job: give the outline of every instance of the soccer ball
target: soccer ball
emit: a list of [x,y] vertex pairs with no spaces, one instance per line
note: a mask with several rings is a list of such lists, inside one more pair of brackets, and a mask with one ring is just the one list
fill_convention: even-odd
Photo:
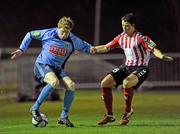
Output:
[[47,116],[43,113],[40,113],[41,117],[42,117],[42,121],[39,122],[37,121],[32,117],[32,124],[36,127],[46,127],[47,123],[48,125],[48,120]]

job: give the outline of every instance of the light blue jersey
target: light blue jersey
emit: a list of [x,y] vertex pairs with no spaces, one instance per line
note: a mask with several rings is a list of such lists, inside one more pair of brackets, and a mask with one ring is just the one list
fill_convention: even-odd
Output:
[[24,52],[28,49],[29,45],[33,39],[41,41],[42,45],[42,50],[40,54],[38,56],[36,60],[37,63],[39,63],[52,66],[56,68],[63,69],[66,62],[70,56],[73,52],[75,50],[86,53],[90,53],[91,44],[88,43],[82,40],[76,36],[72,33],[70,33],[68,38],[64,40],[60,39],[58,35],[58,28],[52,28],[50,29],[38,30],[32,31],[27,33],[22,42],[20,46],[20,49]]
[[[45,82],[44,78],[48,72],[54,72],[56,75],[58,79],[64,78],[64,77],[68,76],[64,70],[65,63],[73,52],[75,50],[86,53],[90,53],[91,45],[74,35],[74,34],[70,33],[68,38],[63,40],[59,38],[58,34],[61,31],[57,28],[52,28],[50,29],[38,30],[32,31],[27,33],[22,42],[20,46],[20,49],[24,52],[27,50],[30,44],[33,39],[41,41],[42,47],[42,49],[36,60],[36,62],[34,66],[34,74],[35,78],[43,84]],[[39,109],[41,105],[46,99],[48,95],[52,93],[56,86],[47,82],[45,86],[43,88],[32,108],[31,107],[32,112],[31,112],[34,117],[39,116],[36,114]],[[66,87],[69,88],[65,91],[64,102],[63,108],[59,118],[64,121],[68,120],[68,114],[69,110],[74,98],[74,87],[70,85]],[[55,83],[57,82],[56,80]]]

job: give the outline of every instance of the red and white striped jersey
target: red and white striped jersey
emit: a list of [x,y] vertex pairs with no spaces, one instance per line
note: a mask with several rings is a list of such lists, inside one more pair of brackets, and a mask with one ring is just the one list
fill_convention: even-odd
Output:
[[150,57],[150,53],[156,45],[148,36],[144,36],[139,32],[135,31],[132,36],[129,36],[124,32],[117,36],[110,42],[107,45],[106,43],[106,47],[111,48],[109,49],[117,48],[119,47],[123,49],[126,58],[125,65],[130,66],[148,66],[148,64]]

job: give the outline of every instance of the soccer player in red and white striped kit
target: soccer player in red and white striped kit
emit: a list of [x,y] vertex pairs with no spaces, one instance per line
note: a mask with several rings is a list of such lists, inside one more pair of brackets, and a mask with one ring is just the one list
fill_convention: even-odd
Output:
[[117,48],[121,48],[124,52],[126,59],[125,64],[118,67],[114,69],[109,73],[105,77],[101,82],[102,94],[103,99],[106,110],[106,114],[104,115],[103,119],[98,122],[99,125],[103,125],[108,123],[109,122],[113,122],[115,121],[115,117],[113,115],[113,99],[112,88],[118,86],[122,84],[122,86],[124,94],[124,111],[123,116],[120,122],[120,125],[124,125],[128,124],[130,118],[133,113],[133,109],[131,105],[133,97],[133,90],[139,87],[145,80],[148,74],[148,63],[150,58],[150,54],[152,53],[158,58],[162,60],[168,61],[172,61],[173,59],[172,57],[164,55],[160,50],[156,48],[156,44],[147,36],[145,36],[135,29],[135,17],[133,13],[126,13],[121,19],[121,20],[123,31],[120,35],[116,36],[113,40],[105,45],[100,45],[93,48],[94,53],[104,53],[109,51],[112,49]]

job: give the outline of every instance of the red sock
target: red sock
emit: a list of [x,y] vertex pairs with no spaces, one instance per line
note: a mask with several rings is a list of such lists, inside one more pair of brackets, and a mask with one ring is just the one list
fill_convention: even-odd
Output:
[[131,105],[133,97],[134,92],[133,89],[134,88],[124,88],[124,98],[125,102],[124,105],[125,110],[124,108],[125,112],[130,112],[131,110]]
[[107,88],[103,87],[102,90],[102,95],[103,99],[107,114],[109,115],[113,115],[112,108],[113,99],[112,90],[111,88]]

